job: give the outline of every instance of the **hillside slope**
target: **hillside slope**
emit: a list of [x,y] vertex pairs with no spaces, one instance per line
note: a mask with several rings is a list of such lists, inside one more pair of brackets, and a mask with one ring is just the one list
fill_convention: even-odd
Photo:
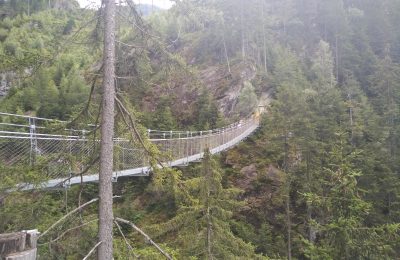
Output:
[[[114,194],[123,196],[114,203],[114,214],[133,222],[142,228],[169,253],[177,259],[395,259],[400,253],[400,182],[399,178],[400,58],[400,32],[397,25],[400,18],[400,6],[397,0],[372,1],[347,0],[343,1],[210,0],[196,1],[183,0],[167,11],[154,13],[144,19],[128,6],[119,7],[116,77],[117,96],[131,113],[140,133],[146,128],[166,130],[211,129],[251,114],[258,105],[270,105],[259,130],[245,142],[219,156],[186,167],[156,171],[150,178],[123,178],[114,184]],[[65,119],[78,117],[77,122],[95,122],[100,107],[101,23],[93,10],[42,10],[27,16],[25,9],[15,9],[22,15],[3,18],[0,24],[0,73],[14,79],[3,84],[11,87],[0,105],[2,111]],[[66,190],[5,193],[6,189],[21,180],[41,181],[47,166],[43,163],[28,168],[8,166],[0,163],[0,232],[37,228],[45,230],[66,212],[97,196],[97,184],[87,184]],[[45,258],[82,258],[96,242],[96,206],[85,209],[42,238],[39,253]],[[116,227],[114,231],[115,259],[129,259],[132,255],[128,242],[143,259],[162,259],[158,252],[126,226]],[[118,112],[116,129],[121,136],[130,137],[122,117]],[[79,166],[69,157],[74,174],[79,174]],[[85,101],[90,95],[91,101],[88,106]]]

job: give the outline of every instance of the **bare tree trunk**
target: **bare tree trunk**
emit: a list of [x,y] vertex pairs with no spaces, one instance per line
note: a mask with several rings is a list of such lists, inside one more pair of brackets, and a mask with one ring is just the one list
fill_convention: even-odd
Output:
[[245,45],[244,24],[244,13],[243,15],[244,9],[244,0],[242,0],[241,3],[240,19],[241,25],[241,30],[242,46],[242,56],[243,62],[245,59]]
[[263,44],[263,55],[264,67],[265,73],[268,73],[267,64],[267,57],[266,44],[265,27],[265,21],[264,14],[265,16],[264,9],[264,0],[262,0],[262,8],[261,6],[262,14],[262,26]]
[[[310,202],[307,202],[307,212],[308,238],[311,243],[314,243],[315,241],[315,237],[316,231],[312,226],[311,221],[312,223],[312,210],[313,212],[312,206]],[[306,167],[308,192],[311,193],[312,191],[312,183],[311,185],[312,178],[310,168],[310,163],[311,165],[310,158],[310,150],[307,151],[306,163]]]
[[339,82],[339,56],[338,39],[338,34],[336,31],[335,40],[335,51],[336,67],[336,81]]
[[[286,214],[287,220],[286,218],[287,224],[287,234],[288,238],[287,239],[287,259],[290,260],[291,260],[291,253],[292,249],[291,242],[291,226],[290,207],[290,191],[287,191],[286,206]],[[290,184],[288,184],[288,190],[290,190]],[[288,182],[290,182],[289,180]]]
[[[208,257],[207,259],[211,260],[213,259],[212,248],[212,243],[211,239],[212,231],[212,225],[210,213],[210,209],[209,205],[208,205],[207,206],[207,251]],[[208,196],[207,200],[207,204],[208,204],[209,204],[209,200],[210,192],[208,192],[207,196]]]
[[102,109],[101,130],[100,172],[99,179],[99,231],[98,238],[100,243],[98,250],[98,260],[109,260],[113,259],[113,239],[112,235],[113,223],[112,195],[113,197],[112,184],[113,158],[114,113],[115,91],[114,77],[115,73],[115,58],[115,0],[103,0],[105,4],[104,17],[105,27],[103,61],[104,68]]
[[354,131],[353,127],[354,123],[353,116],[352,97],[350,93],[348,93],[349,105],[350,103],[349,112],[350,121],[351,135],[351,144],[354,145],[353,138],[354,140]]
[[223,42],[225,58],[227,63],[229,74],[231,74],[231,71],[229,58],[227,50],[225,35],[225,24],[224,20],[222,20],[223,26],[223,30],[222,34],[223,38]]
[[286,130],[285,129],[285,134],[284,139],[285,137],[284,150],[285,154],[284,161],[284,169],[287,177],[286,180],[287,184],[286,185],[286,207],[286,216],[287,236],[287,260],[291,260],[292,252],[291,254],[292,249],[291,238],[291,231],[292,225],[291,220],[290,203],[290,199],[291,177],[289,174],[289,159],[288,134]]
[[213,226],[212,224],[211,213],[210,204],[211,188],[210,181],[213,177],[213,171],[211,167],[210,157],[210,153],[209,148],[204,149],[203,168],[203,173],[205,178],[206,186],[206,210],[207,230],[206,243],[207,251],[207,255],[206,259],[209,260],[213,260],[214,258],[213,254],[212,241]]

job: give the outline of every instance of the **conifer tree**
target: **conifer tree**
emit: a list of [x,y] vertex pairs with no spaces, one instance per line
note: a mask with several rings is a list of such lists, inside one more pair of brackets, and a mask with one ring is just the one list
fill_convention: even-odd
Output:
[[233,215],[233,211],[242,204],[237,200],[240,190],[233,188],[224,188],[221,183],[222,181],[222,173],[220,168],[214,159],[212,159],[209,150],[205,150],[200,172],[200,176],[185,181],[181,181],[180,189],[187,189],[186,199],[181,200],[176,216],[167,222],[150,228],[158,236],[165,235],[169,233],[176,233],[174,242],[181,250],[182,257],[195,257],[201,259],[232,259],[236,257],[241,257],[250,259],[255,257],[253,246],[243,241],[232,233],[229,222]]
[[[360,151],[350,151],[346,133],[338,133],[336,136],[336,141],[332,149],[329,153],[327,166],[319,176],[319,181],[322,188],[319,193],[308,193],[307,198],[319,212],[314,223],[318,230],[317,241],[315,245],[308,242],[305,254],[312,259],[356,259],[354,258],[383,259],[390,258],[392,252],[391,243],[387,241],[388,237],[398,237],[399,225],[392,225],[369,227],[365,226],[365,220],[371,210],[371,204],[365,201],[362,197],[362,190],[357,186],[358,179],[363,173],[355,167],[354,163],[360,155]],[[379,234],[385,230],[387,234]]]
[[400,169],[398,166],[398,155],[399,139],[398,135],[399,127],[398,119],[400,116],[399,112],[400,96],[399,88],[400,84],[400,66],[392,62],[392,60],[388,54],[386,57],[378,63],[378,67],[375,73],[370,78],[371,83],[370,92],[370,98],[373,106],[379,118],[379,132],[381,148],[381,152],[375,166],[378,171],[378,175],[372,175],[373,179],[378,178],[378,181],[385,184],[375,189],[376,208],[380,208],[381,212],[387,221],[392,221],[398,218],[400,211],[399,205],[400,191],[400,183],[398,180],[398,174]]

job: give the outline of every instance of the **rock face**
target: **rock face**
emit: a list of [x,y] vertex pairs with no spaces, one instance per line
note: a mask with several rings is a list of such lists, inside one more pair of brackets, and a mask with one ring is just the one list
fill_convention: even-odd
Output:
[[266,171],[265,178],[266,176],[266,179],[271,181],[273,185],[275,185],[279,186],[284,182],[284,178],[285,178],[282,172],[278,169],[272,165],[269,165]]
[[[285,181],[285,174],[273,165],[269,165],[262,167],[258,167],[254,164],[252,164],[241,168],[240,172],[241,176],[235,182],[236,186],[244,191],[243,198],[247,203],[240,209],[243,214],[247,216],[247,220],[251,223],[259,223],[266,220],[271,223],[277,223],[281,222],[280,215],[285,210],[284,205],[285,194],[283,186]],[[262,216],[253,214],[256,212],[265,212]]]
[[1,73],[0,76],[0,97],[2,97],[6,96],[8,92],[11,87],[12,81],[15,76],[15,73],[11,72],[7,72],[5,73]]
[[255,164],[251,164],[251,165],[244,167],[240,170],[241,177],[237,184],[241,189],[246,190],[250,189],[251,187],[251,183],[257,179],[258,175],[257,168]]
[[[285,174],[273,165],[266,165],[262,167],[258,167],[254,164],[252,164],[242,168],[240,171],[241,177],[235,182],[236,186],[244,191],[242,199],[246,201],[246,205],[240,209],[241,213],[247,216],[247,221],[254,223],[259,223],[267,220],[268,222],[277,223],[281,220],[281,216],[285,210],[285,190],[283,186],[285,182]],[[263,212],[262,215],[253,214],[256,212]]]
[[242,168],[240,171],[240,179],[236,182],[237,186],[246,191],[250,191],[252,188],[252,182],[258,180],[262,182],[266,182],[267,186],[279,187],[284,183],[285,177],[283,173],[278,169],[272,165],[269,165],[266,169],[262,170],[258,170],[256,164],[252,164]]
[[72,11],[70,10],[78,9],[79,8],[79,4],[77,1],[73,0],[59,0],[51,2],[52,8],[62,10],[67,10]]
[[230,75],[225,66],[210,66],[202,70],[199,70],[200,74],[200,80],[212,94],[216,98],[221,112],[226,116],[230,116],[234,113],[238,98],[243,87],[244,82],[248,81],[252,81],[256,76],[256,69],[254,65],[246,65],[242,63],[232,65],[231,69],[232,73]]

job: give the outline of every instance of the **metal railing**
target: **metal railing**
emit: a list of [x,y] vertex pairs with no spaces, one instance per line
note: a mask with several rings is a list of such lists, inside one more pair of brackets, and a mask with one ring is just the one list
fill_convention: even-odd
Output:
[[[83,130],[66,129],[58,127],[57,133],[49,130],[48,123],[54,121],[49,119],[0,113],[0,161],[2,165],[7,167],[30,166],[38,166],[48,180],[43,186],[48,187],[63,185],[69,185],[81,182],[90,182],[98,180],[98,164],[93,164],[83,177],[77,176],[99,155],[99,139],[94,135],[89,134],[93,126],[89,126]],[[252,116],[223,128],[204,131],[169,131],[147,130],[148,138],[158,149],[162,155],[159,159],[166,166],[173,166],[184,165],[202,158],[204,149],[208,148],[213,153],[221,152],[236,144],[251,134],[259,125],[259,116]],[[146,176],[150,170],[149,155],[138,143],[122,138],[114,138],[114,179],[123,176]],[[61,123],[65,122],[55,121]]]

